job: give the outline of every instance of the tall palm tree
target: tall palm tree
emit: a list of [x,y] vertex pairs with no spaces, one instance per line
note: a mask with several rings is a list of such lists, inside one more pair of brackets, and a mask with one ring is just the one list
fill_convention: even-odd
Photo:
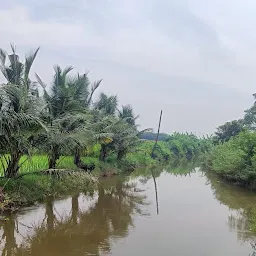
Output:
[[80,152],[86,145],[92,141],[93,137],[93,132],[91,128],[91,121],[92,117],[89,110],[93,94],[99,86],[101,81],[96,82],[90,86],[90,83],[87,74],[82,75],[78,75],[75,77],[69,75],[69,74],[73,67],[68,67],[63,70],[58,66],[54,67],[55,73],[50,92],[46,91],[46,84],[42,82],[42,81],[38,75],[36,75],[39,84],[43,87],[44,91],[45,108],[42,113],[42,117],[49,126],[49,132],[47,133],[41,134],[38,141],[42,141],[41,145],[46,152],[49,152],[49,168],[55,168],[61,153],[69,153],[74,152],[74,161],[77,166],[82,166],[80,156]]
[[118,161],[122,160],[126,155],[127,153],[132,152],[132,150],[142,142],[139,138],[140,135],[145,132],[150,131],[151,131],[151,129],[147,129],[140,131],[138,131],[136,125],[135,127],[128,124],[124,121],[123,122],[119,122],[117,126],[113,129],[115,129],[114,133],[113,140],[109,146],[111,148],[116,152]]
[[[4,50],[0,48],[0,69],[2,73],[6,79],[8,84],[21,85],[28,89],[26,90],[32,89],[33,85],[29,77],[30,71],[36,57],[40,48],[39,47],[25,56],[25,61],[24,63],[20,62],[19,57],[20,56],[16,54],[15,46],[11,45],[11,50],[12,50],[11,54],[7,54]],[[9,63],[7,62],[7,58],[8,56]]]
[[[45,107],[41,113],[41,117],[47,124],[50,130],[41,134],[36,138],[36,142],[39,147],[48,153],[49,169],[56,168],[56,163],[59,158],[61,153],[75,147],[77,142],[74,135],[74,126],[83,121],[77,116],[78,111],[81,110],[80,102],[74,100],[74,94],[80,99],[88,97],[89,93],[88,88],[88,81],[85,76],[79,77],[75,80],[68,75],[73,68],[70,66],[62,70],[58,65],[53,68],[55,72],[51,88],[49,92],[46,89],[46,85],[36,73],[38,83],[42,86],[44,93],[43,95],[45,103]],[[76,115],[72,114],[76,113]]]
[[[14,46],[12,46],[12,53],[8,55],[9,65],[7,63],[7,55],[4,50],[0,49],[0,70],[6,79],[7,83],[0,86],[0,138],[1,136],[0,151],[2,148],[2,156],[0,159],[4,167],[4,173],[6,177],[12,177],[17,175],[20,167],[19,164],[20,159],[23,154],[28,154],[31,147],[31,137],[44,127],[38,116],[41,103],[36,88],[29,78],[29,74],[33,63],[39,50],[39,47],[33,52],[25,57],[25,62],[24,64],[19,61],[19,56],[16,54]],[[4,155],[8,152],[8,156]]]

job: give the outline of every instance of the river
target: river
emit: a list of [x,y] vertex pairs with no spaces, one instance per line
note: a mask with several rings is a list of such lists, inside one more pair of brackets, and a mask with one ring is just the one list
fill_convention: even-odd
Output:
[[150,170],[138,170],[130,176],[118,176],[102,180],[95,191],[85,194],[76,194],[61,200],[55,200],[48,198],[43,204],[24,209],[15,215],[7,216],[6,221],[2,221],[0,233],[1,241],[0,245],[1,255],[33,255],[37,256],[96,255],[131,256],[135,255],[158,256],[192,256],[246,256],[253,255],[254,250],[251,244],[256,240],[248,228],[247,212],[256,204],[256,194],[221,182],[216,177],[199,171],[187,172],[177,172],[153,170],[155,184]]

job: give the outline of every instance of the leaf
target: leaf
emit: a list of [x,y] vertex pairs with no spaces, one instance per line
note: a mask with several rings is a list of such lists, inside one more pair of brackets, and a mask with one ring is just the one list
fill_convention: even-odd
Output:
[[25,57],[25,67],[24,76],[24,80],[28,87],[28,82],[30,70],[35,59],[40,48],[39,46],[34,52],[32,52]]

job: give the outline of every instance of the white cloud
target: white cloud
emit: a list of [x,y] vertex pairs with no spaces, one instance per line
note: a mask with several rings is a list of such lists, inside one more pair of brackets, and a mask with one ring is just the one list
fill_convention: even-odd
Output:
[[[30,19],[29,12],[26,8],[17,6],[7,10],[0,10],[0,29],[1,33],[5,38],[5,42],[13,41],[17,44],[23,44],[29,47],[37,45],[48,46],[53,46],[57,47],[64,46],[83,46],[85,42],[88,44],[93,42],[97,44],[99,37],[92,33],[89,26],[73,23],[73,24],[53,22],[43,21],[34,21]],[[90,41],[85,41],[85,34],[93,40]]]
[[[190,124],[193,130],[202,131],[205,119],[209,113],[214,114],[214,109],[208,107],[204,99],[210,97],[206,90],[213,90],[215,94],[222,93],[235,99],[227,99],[226,109],[214,116],[209,124],[213,126],[219,124],[227,119],[236,118],[238,109],[242,112],[245,106],[245,96],[239,101],[239,92],[248,94],[247,101],[254,91],[255,77],[254,78],[255,60],[254,46],[256,38],[252,36],[253,30],[252,26],[255,22],[255,3],[250,0],[246,5],[238,0],[234,1],[186,0],[166,1],[160,0],[138,1],[119,1],[115,0],[103,1],[86,1],[78,0],[73,2],[48,0],[43,2],[31,0],[21,5],[12,5],[0,10],[0,32],[2,36],[1,47],[8,48],[10,42],[14,42],[21,53],[39,45],[43,47],[34,68],[49,82],[52,73],[51,66],[57,63],[64,65],[74,64],[80,72],[87,68],[92,70],[92,76],[96,79],[100,77],[106,78],[104,85],[107,92],[120,94],[120,100],[133,103],[141,114],[143,124],[147,125],[151,123],[151,119],[145,107],[153,111],[152,101],[156,102],[153,109],[158,109],[165,104],[167,115],[175,115],[168,107],[172,107],[170,102],[176,100],[181,91],[190,102],[184,102],[182,98],[178,98],[177,107],[182,105],[186,111],[181,111],[183,119],[196,112],[202,117],[201,124],[197,122]],[[134,96],[134,92],[140,87],[143,91],[147,85],[146,96],[142,98],[143,103],[139,102],[139,98]],[[189,129],[181,119],[176,126],[178,130]],[[166,130],[174,126],[166,123]],[[155,101],[155,94],[159,94],[159,99]],[[176,89],[173,83],[178,84]],[[224,100],[221,106],[225,107]],[[190,95],[185,95],[188,90]],[[210,101],[216,101],[215,97]]]

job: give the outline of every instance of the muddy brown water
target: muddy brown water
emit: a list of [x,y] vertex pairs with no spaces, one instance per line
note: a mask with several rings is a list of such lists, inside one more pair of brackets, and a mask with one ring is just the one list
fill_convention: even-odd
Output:
[[131,256],[149,255],[200,256],[248,256],[254,253],[253,246],[255,238],[248,228],[248,213],[256,204],[256,194],[221,182],[215,177],[196,171],[182,175],[163,171],[155,171],[156,188],[150,172],[146,170],[140,170],[130,176],[109,178],[101,182],[95,192],[86,194],[76,194],[62,200],[54,200],[50,198],[38,206],[24,209],[16,215],[8,216],[8,220],[1,223],[0,237],[1,241],[0,245],[1,255],[33,255],[37,256],[96,255]]

